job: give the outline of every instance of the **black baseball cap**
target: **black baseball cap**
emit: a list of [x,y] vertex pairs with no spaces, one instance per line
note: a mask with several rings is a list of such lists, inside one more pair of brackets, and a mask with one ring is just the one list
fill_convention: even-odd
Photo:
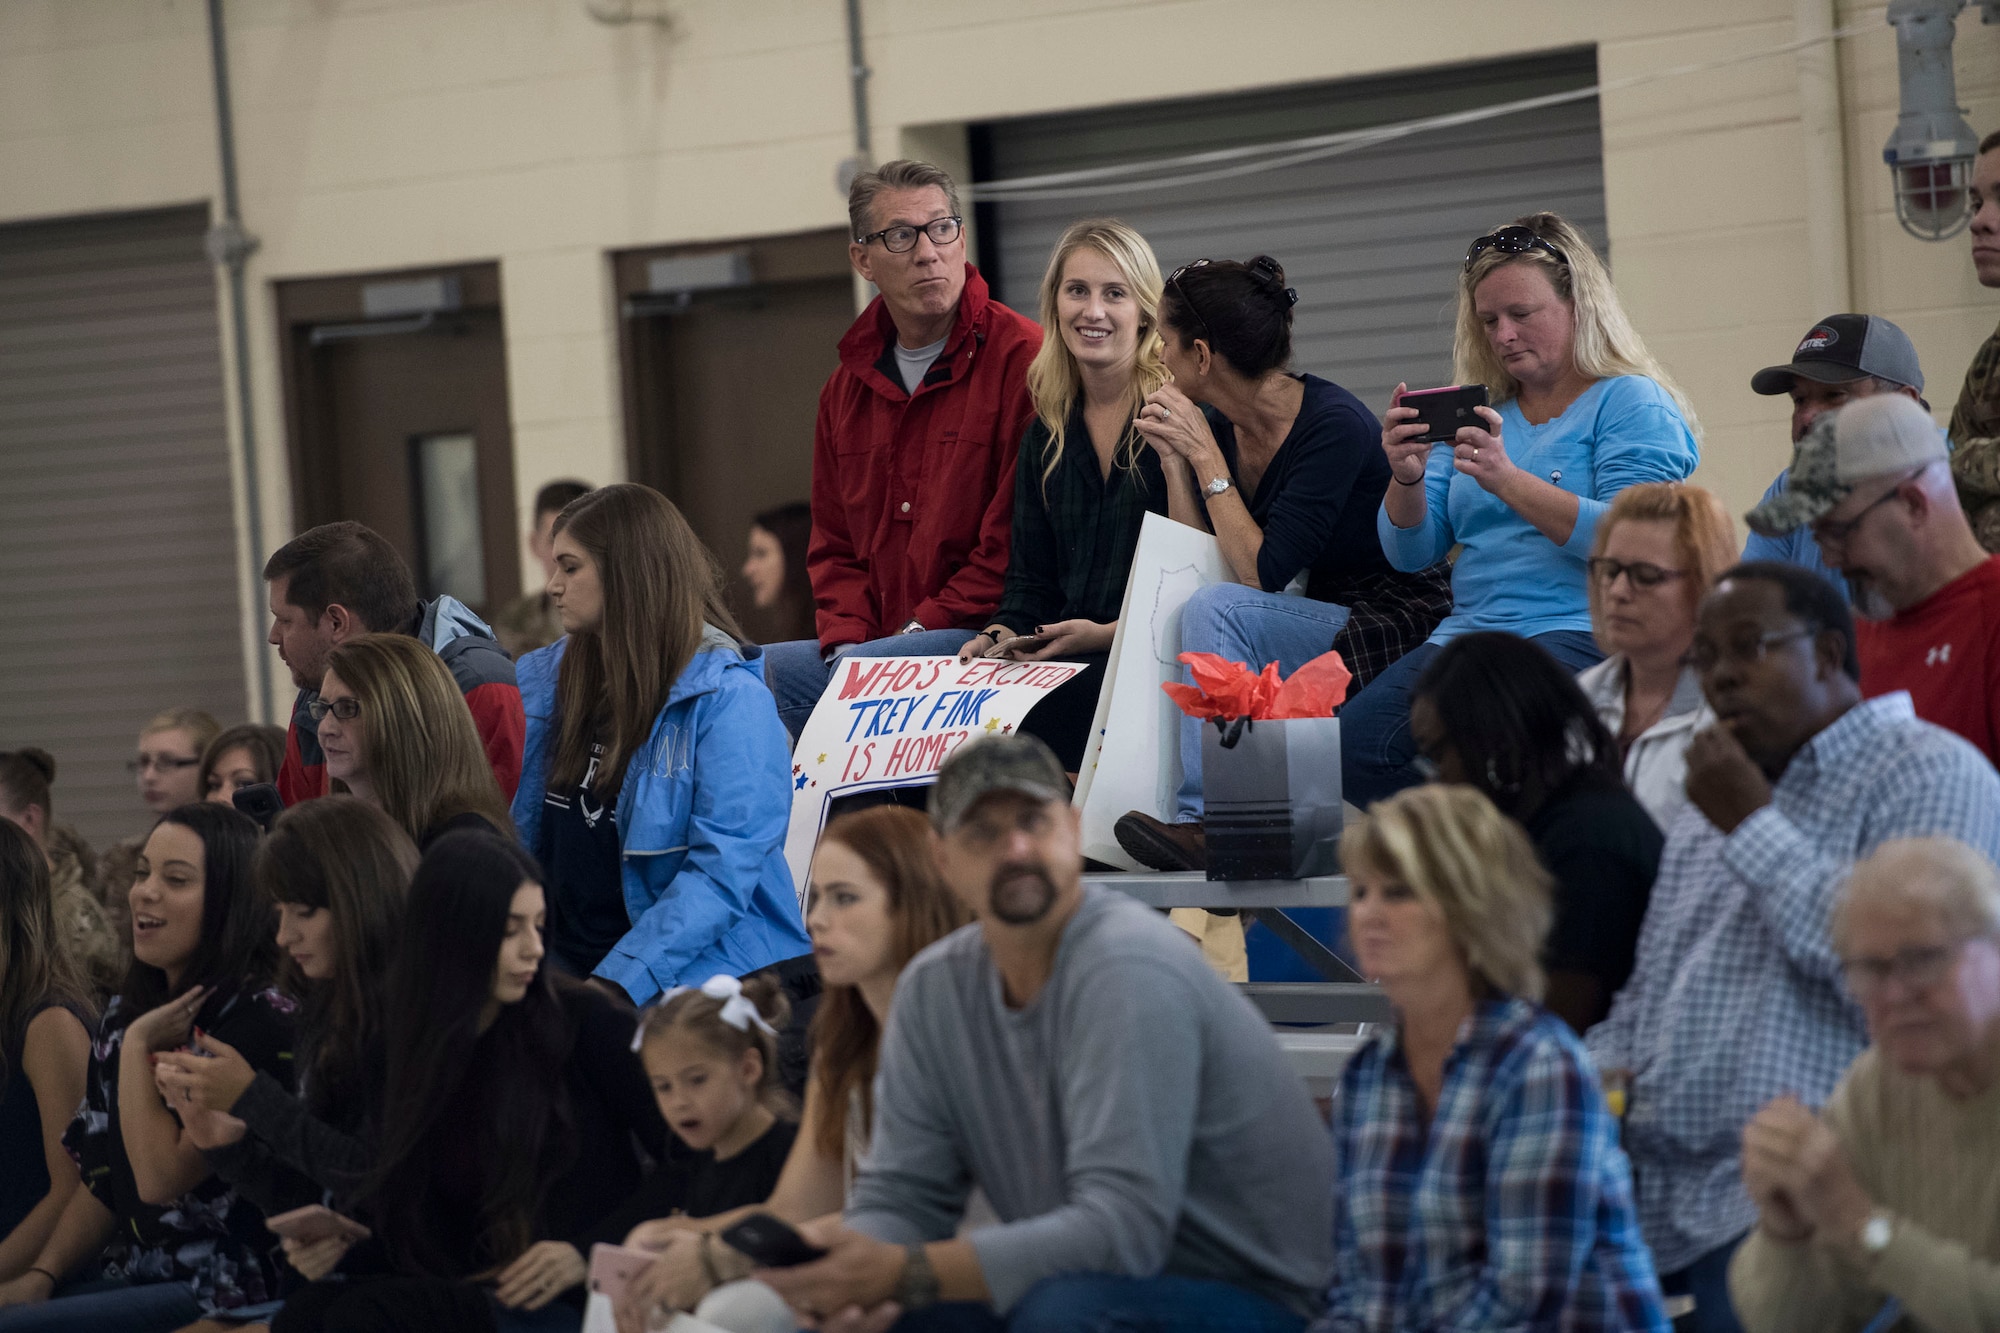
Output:
[[1825,383],[1839,383],[1870,376],[1922,391],[1924,382],[1916,351],[1908,336],[1896,324],[1878,316],[1845,313],[1833,315],[1814,325],[1799,343],[1789,364],[1762,369],[1751,378],[1751,389],[1762,396],[1788,393],[1796,376]]

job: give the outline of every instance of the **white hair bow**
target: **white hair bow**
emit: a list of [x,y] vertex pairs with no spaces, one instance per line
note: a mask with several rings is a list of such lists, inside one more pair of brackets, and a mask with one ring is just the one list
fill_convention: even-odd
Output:
[[[752,1024],[767,1034],[777,1037],[776,1031],[762,1016],[755,1003],[743,994],[741,980],[729,974],[716,974],[698,988],[703,995],[723,1002],[719,1016],[720,1020],[739,1031],[747,1032]],[[665,1005],[677,996],[698,989],[693,987],[677,986],[666,991],[655,1003],[655,1007]],[[643,1016],[632,1043],[632,1051],[639,1051],[643,1043],[646,1024]]]

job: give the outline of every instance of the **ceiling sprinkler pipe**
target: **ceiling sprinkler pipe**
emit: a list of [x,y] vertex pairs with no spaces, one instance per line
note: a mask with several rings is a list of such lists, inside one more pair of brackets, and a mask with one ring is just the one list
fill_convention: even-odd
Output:
[[1968,191],[1978,140],[1957,104],[1952,56],[1956,20],[1965,0],[1892,0],[1886,16],[1897,35],[1901,103],[1898,124],[1884,148],[1884,161],[1890,166],[1897,218],[1907,232],[1924,240],[1944,240],[1960,232],[1971,218]]

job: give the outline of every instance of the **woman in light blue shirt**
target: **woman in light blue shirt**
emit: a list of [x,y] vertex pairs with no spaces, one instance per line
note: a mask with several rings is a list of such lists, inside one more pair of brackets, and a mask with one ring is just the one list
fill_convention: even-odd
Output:
[[1398,570],[1419,570],[1460,548],[1452,574],[1453,610],[1427,641],[1371,682],[1342,709],[1344,796],[1361,807],[1419,781],[1408,723],[1410,689],[1439,645],[1462,632],[1497,629],[1532,639],[1573,672],[1602,658],[1592,639],[1585,572],[1597,522],[1619,491],[1639,482],[1684,480],[1700,460],[1694,411],[1630,326],[1604,266],[1582,233],[1559,215],[1538,212],[1472,242],[1461,279],[1454,356],[1458,381],[1485,384],[1496,407],[1476,409],[1486,426],[1463,426],[1449,444],[1425,445],[1415,409],[1391,405],[1382,436],[1394,477],[1376,521],[1384,552]]

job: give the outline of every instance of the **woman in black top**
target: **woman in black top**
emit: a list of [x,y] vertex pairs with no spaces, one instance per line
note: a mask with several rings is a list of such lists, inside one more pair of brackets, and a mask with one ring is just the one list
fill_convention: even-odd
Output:
[[1025,719],[1022,729],[1045,740],[1070,772],[1080,770],[1144,515],[1150,511],[1200,527],[1199,507],[1190,484],[1170,488],[1160,457],[1133,429],[1134,413],[1167,378],[1158,326],[1162,283],[1156,258],[1142,235],[1115,220],[1074,223],[1058,241],[1041,284],[1040,315],[1045,337],[1026,377],[1037,412],[1018,451],[1011,547],[1003,596],[989,624],[960,650],[961,662],[980,655],[1022,661],[1055,659],[1086,662],[1089,669],[1052,693]]
[[0,1280],[19,1278],[38,1255],[79,1183],[78,1170],[61,1145],[65,1128],[84,1095],[93,1014],[88,979],[56,920],[48,863],[36,841],[20,826],[0,817]]
[[[1198,494],[1235,582],[1202,587],[1181,610],[1181,651],[1214,653],[1257,669],[1274,661],[1285,676],[1331,648],[1340,652],[1358,688],[1427,637],[1451,606],[1447,566],[1404,575],[1389,564],[1375,533],[1375,516],[1391,478],[1374,415],[1348,391],[1318,376],[1289,374],[1293,292],[1276,260],[1260,255],[1247,263],[1201,260],[1175,271],[1166,284],[1159,310],[1172,382],[1150,393],[1134,427],[1164,459],[1169,485]],[[1121,847],[1143,863],[1164,870],[1204,867],[1200,722],[1183,718],[1180,739],[1183,777],[1171,823],[1134,810],[1115,826]]]
[[1663,834],[1624,783],[1619,747],[1568,670],[1533,642],[1499,631],[1458,635],[1441,648],[1420,677],[1412,696],[1411,727],[1421,766],[1436,780],[1473,785],[1524,827],[1555,884],[1555,917],[1543,956],[1548,981],[1544,1004],[1580,1033],[1603,1018],[1632,970],[1638,937],[1663,849]]
[[[372,1228],[389,1271],[316,1282],[291,1297],[273,1325],[275,1333],[349,1327],[441,1333],[457,1329],[575,1329],[580,1322],[586,1243],[594,1228],[624,1200],[641,1174],[635,1143],[659,1160],[667,1153],[666,1132],[630,1044],[635,1016],[595,986],[574,983],[543,968],[545,908],[539,868],[518,846],[487,833],[460,830],[438,838],[419,864],[406,904],[404,936],[385,986],[384,1095],[352,1189],[359,1218]],[[295,1256],[307,1276],[323,1277],[333,1256],[325,1247]]]
[[275,963],[267,907],[256,895],[248,870],[260,830],[245,815],[216,803],[195,803],[166,814],[144,843],[130,894],[135,958],[121,994],[110,1001],[92,1049],[84,1102],[71,1121],[64,1143],[80,1165],[84,1188],[72,1194],[52,1234],[9,1298],[34,1302],[0,1310],[0,1329],[21,1330],[89,1328],[114,1333],[161,1333],[215,1315],[247,1316],[275,1299],[278,1279],[262,1212],[212,1170],[155,1089],[150,1055],[215,1037],[282,1082],[291,1079],[293,1005],[267,986]]
[[385,975],[403,929],[404,899],[419,856],[409,837],[382,811],[352,797],[332,796],[305,802],[280,814],[256,855],[252,872],[260,892],[278,905],[277,939],[303,984],[297,1063],[298,1096],[221,1042],[208,1042],[209,1056],[165,1053],[155,1063],[155,1082],[221,1177],[272,1216],[312,1202],[351,1208],[352,1163],[367,1156],[361,1140],[371,1107],[379,1096]]

